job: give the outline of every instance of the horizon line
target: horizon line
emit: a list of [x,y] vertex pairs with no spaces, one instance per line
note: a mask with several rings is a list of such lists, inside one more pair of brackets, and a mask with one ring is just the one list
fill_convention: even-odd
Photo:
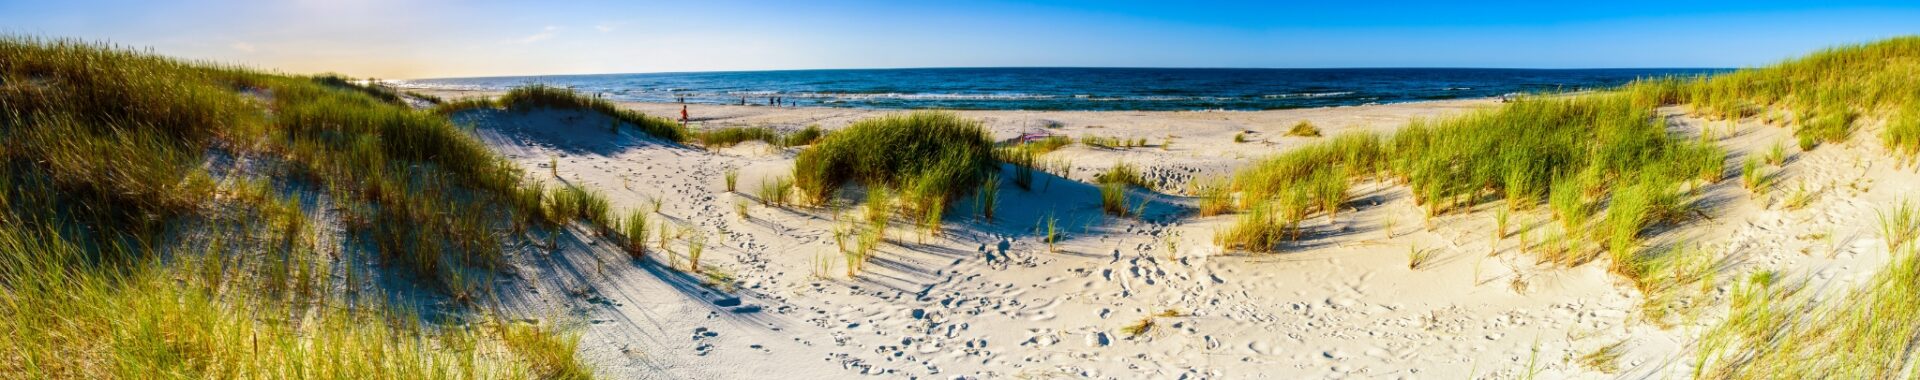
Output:
[[1392,70],[1396,69],[1417,70],[1513,70],[1546,71],[1623,70],[1739,70],[1745,67],[1615,67],[1549,68],[1507,67],[1439,66],[1364,66],[1342,67],[1153,67],[1113,66],[928,66],[924,67],[892,67],[736,70],[629,72],[543,74],[493,75],[386,79],[382,81],[400,81],[458,79],[478,79],[532,77],[571,77],[627,75],[710,74],[823,71],[884,71],[907,70],[963,70],[986,69],[1074,69],[1153,70]]

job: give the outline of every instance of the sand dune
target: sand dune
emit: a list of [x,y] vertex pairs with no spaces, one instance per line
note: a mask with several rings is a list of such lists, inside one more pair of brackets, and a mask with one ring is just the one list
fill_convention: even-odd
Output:
[[[1724,308],[1710,307],[1662,322],[1646,318],[1642,295],[1598,265],[1556,270],[1517,252],[1515,239],[1493,240],[1491,211],[1448,214],[1425,226],[1403,187],[1384,182],[1355,185],[1351,212],[1313,220],[1320,233],[1265,256],[1225,252],[1210,240],[1232,217],[1195,218],[1181,211],[1194,201],[1176,194],[1191,180],[1217,175],[1314,138],[1283,136],[1285,128],[1302,119],[1323,126],[1330,135],[1353,129],[1389,132],[1412,118],[1432,117],[1491,106],[1492,99],[1255,112],[1061,112],[967,111],[1003,139],[1036,130],[1148,139],[1148,148],[1108,149],[1075,145],[1047,156],[1076,163],[1072,179],[1043,175],[1033,191],[1003,190],[997,218],[990,222],[959,210],[938,237],[899,225],[864,274],[848,279],[831,237],[831,209],[766,207],[748,194],[724,192],[720,173],[740,169],[743,190],[791,169],[793,152],[753,142],[710,152],[659,142],[630,131],[611,133],[599,115],[574,112],[467,111],[452,118],[477,126],[483,139],[525,168],[531,178],[604,191],[616,209],[642,209],[658,198],[664,218],[711,237],[701,264],[707,274],[686,274],[686,246],[636,262],[604,240],[565,241],[554,256],[520,258],[514,271],[524,280],[504,292],[508,309],[532,318],[571,320],[584,329],[583,352],[608,375],[649,378],[836,378],[868,373],[890,377],[1265,378],[1659,377],[1688,371],[1680,361],[1701,327],[1711,325]],[[1819,195],[1802,210],[1783,210],[1776,197],[1753,198],[1733,180],[1708,186],[1703,218],[1647,244],[1695,243],[1722,256],[1722,277],[1769,269],[1808,276],[1815,286],[1837,286],[1864,278],[1887,260],[1870,230],[1873,204],[1919,182],[1912,171],[1897,169],[1862,137],[1859,144],[1794,155],[1777,176],[1785,184],[1807,183]],[[1146,218],[1115,218],[1101,214],[1091,172],[1122,161],[1139,165],[1162,183]],[[840,126],[883,111],[693,105],[697,125]],[[1693,135],[1712,128],[1734,163],[1792,135],[1779,127],[1706,121],[1666,108],[1674,133]],[[1618,342],[1625,349],[1612,376],[1581,365],[1576,358]],[[1051,251],[1035,229],[1051,216],[1065,227],[1067,239]],[[1544,210],[1516,215],[1523,232],[1549,221]],[[678,104],[625,104],[655,114],[678,113]],[[1433,262],[1410,269],[1409,250],[1432,251]],[[1722,287],[1701,292],[1708,303],[1728,295]],[[1231,141],[1241,131],[1252,131],[1248,144]]]

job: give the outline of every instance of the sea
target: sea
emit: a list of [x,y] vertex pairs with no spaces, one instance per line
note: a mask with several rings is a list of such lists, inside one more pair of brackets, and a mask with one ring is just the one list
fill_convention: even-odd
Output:
[[1263,110],[1426,101],[1604,89],[1648,77],[1712,75],[1730,70],[1694,68],[1568,69],[1423,68],[1221,69],[1193,68],[918,68],[910,69],[852,69],[527,76],[401,80],[391,82],[402,88],[501,90],[532,84],[562,86],[616,100],[630,101],[768,105],[845,107],[868,109],[1064,110]]

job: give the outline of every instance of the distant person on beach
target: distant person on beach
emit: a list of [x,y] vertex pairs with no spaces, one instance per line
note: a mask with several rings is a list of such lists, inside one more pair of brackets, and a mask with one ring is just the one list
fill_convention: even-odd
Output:
[[680,122],[682,127],[685,127],[687,124],[689,119],[687,106],[684,103],[680,112]]

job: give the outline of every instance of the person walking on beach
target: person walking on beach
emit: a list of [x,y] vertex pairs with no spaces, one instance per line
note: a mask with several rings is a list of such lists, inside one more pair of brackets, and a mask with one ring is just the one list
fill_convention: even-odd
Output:
[[688,108],[684,103],[680,112],[680,123],[683,128],[687,126],[688,120]]

